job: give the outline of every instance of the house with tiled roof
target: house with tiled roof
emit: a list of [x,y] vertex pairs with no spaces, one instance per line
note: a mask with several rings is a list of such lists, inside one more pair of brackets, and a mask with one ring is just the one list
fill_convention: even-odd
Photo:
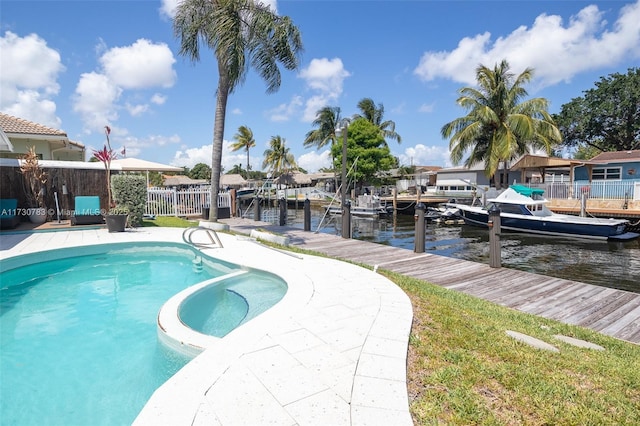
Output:
[[0,158],[20,158],[27,152],[30,147],[35,147],[36,152],[41,160],[85,161],[85,147],[82,143],[70,141],[66,132],[0,112]]

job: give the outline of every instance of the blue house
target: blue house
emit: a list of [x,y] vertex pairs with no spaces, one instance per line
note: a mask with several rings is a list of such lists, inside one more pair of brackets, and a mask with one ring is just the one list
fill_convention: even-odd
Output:
[[590,197],[621,199],[628,198],[634,198],[635,187],[640,185],[640,150],[604,152],[587,161],[574,169],[574,179],[576,188],[580,188],[582,192],[589,192]]

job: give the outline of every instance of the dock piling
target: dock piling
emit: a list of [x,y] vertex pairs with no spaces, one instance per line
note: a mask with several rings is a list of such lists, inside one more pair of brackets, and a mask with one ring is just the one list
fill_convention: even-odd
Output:
[[500,235],[500,229],[501,225],[500,220],[500,209],[494,204],[492,204],[488,211],[489,215],[488,219],[490,251],[490,267],[495,268],[501,268]]
[[414,253],[424,253],[425,249],[425,218],[424,220],[426,205],[420,202],[416,205],[414,214],[415,224]]

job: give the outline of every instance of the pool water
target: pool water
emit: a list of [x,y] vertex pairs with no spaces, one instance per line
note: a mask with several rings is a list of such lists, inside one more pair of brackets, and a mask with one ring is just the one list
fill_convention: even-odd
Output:
[[[32,255],[32,260],[22,259],[19,263],[34,263],[16,267],[10,262],[3,261],[0,295],[0,411],[2,424],[35,425],[55,424],[66,425],[108,425],[131,424],[154,390],[186,364],[189,360],[165,348],[157,339],[156,320],[158,312],[164,302],[179,291],[204,280],[225,275],[241,267],[203,256],[202,269],[194,267],[195,252],[190,246],[176,244],[111,244],[102,246],[101,252],[82,256],[83,249],[65,249],[63,253],[74,257],[58,259],[63,251],[57,250]],[[208,310],[209,315],[200,313],[207,323],[206,331],[217,333],[212,306],[200,304],[197,309]],[[245,286],[244,291],[250,293],[248,281],[261,282],[260,274],[247,273],[248,282],[232,284]],[[240,314],[246,322],[249,308],[245,306]],[[226,326],[223,335],[237,325]],[[253,296],[242,296],[245,304]]]
[[[232,277],[224,281],[223,285],[216,285],[205,288],[185,299],[178,312],[181,321],[190,328],[203,334],[222,337],[238,326],[255,317],[280,301],[288,288],[281,278],[263,271],[255,271],[250,276],[244,275]],[[213,311],[207,308],[211,303],[211,299],[218,301],[219,308]]]

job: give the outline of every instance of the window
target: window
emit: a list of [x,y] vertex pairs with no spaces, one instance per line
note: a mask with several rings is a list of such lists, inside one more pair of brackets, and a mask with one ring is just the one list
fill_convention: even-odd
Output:
[[603,168],[594,168],[592,172],[592,180],[617,180],[621,179],[621,167],[605,167]]

